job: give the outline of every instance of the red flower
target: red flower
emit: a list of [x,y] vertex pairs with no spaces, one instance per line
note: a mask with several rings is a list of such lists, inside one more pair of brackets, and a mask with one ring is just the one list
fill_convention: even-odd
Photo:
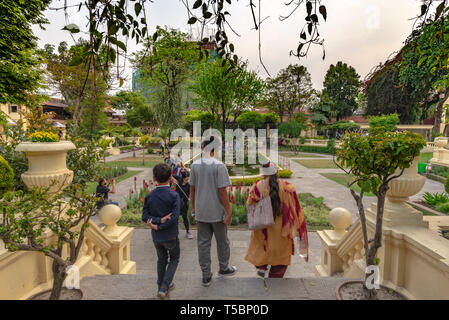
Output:
[[143,198],[142,199],[141,197],[140,202],[143,203]]
[[233,191],[233,186],[231,184],[230,190]]
[[234,195],[232,193],[231,199],[234,200]]
[[233,202],[234,206],[236,203],[234,199]]
[[137,179],[136,175],[134,178],[134,181],[138,180]]
[[247,190],[247,192],[248,194],[250,190],[248,186],[246,192]]

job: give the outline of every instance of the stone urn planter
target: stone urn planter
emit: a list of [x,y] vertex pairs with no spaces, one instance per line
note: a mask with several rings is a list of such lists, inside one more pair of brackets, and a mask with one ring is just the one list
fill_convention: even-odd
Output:
[[434,143],[435,141],[435,146],[439,148],[443,148],[448,144],[448,140],[449,138],[447,137],[437,137],[436,139],[435,137]]
[[[401,225],[413,225],[426,226],[426,224],[423,220],[421,211],[416,210],[406,203],[410,197],[418,193],[423,187],[426,181],[425,177],[418,174],[418,166],[419,157],[416,157],[411,164],[409,168],[405,169],[401,176],[391,181],[389,185],[390,189],[386,193],[387,198],[385,202],[384,221],[386,226]],[[396,173],[400,173],[399,169]]]
[[73,175],[73,171],[69,170],[66,165],[66,161],[67,151],[75,149],[75,145],[69,141],[62,141],[60,142],[50,142],[46,143],[34,142],[25,142],[21,143],[17,146],[16,151],[21,151],[25,152],[28,159],[29,169],[21,176],[25,184],[28,188],[39,187],[48,187],[51,194],[62,190],[72,183]]
[[[361,280],[351,280],[343,283],[337,287],[335,292],[337,300],[366,300],[363,287],[365,282]],[[396,291],[390,288],[380,285],[380,287],[377,291],[377,300],[408,300],[408,298]]]

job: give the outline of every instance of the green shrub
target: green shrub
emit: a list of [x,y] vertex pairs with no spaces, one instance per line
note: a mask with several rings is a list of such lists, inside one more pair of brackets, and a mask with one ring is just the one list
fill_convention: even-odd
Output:
[[240,181],[241,185],[248,186],[250,186],[254,184],[254,183],[263,179],[263,177],[248,178],[242,179],[236,179],[231,177],[231,183],[234,185],[238,184]]
[[[444,203],[449,202],[449,198],[448,194],[444,193],[438,193],[432,194],[428,192],[425,192],[423,196],[423,200],[426,204],[430,205],[435,206],[441,203]],[[445,186],[446,188],[446,183]]]
[[439,212],[448,213],[449,213],[449,202],[445,202],[447,203],[441,203],[437,205],[436,204],[436,208]]
[[[117,166],[113,167],[107,167],[102,169],[101,173],[101,177],[105,178],[106,179],[111,179],[116,178],[125,174],[128,172],[128,168],[126,167],[120,167]],[[100,176],[96,177],[99,178],[100,178]]]
[[6,160],[1,156],[0,157],[0,197],[2,197],[5,193],[13,188],[14,184],[14,174],[13,170]]
[[305,128],[305,125],[297,122],[295,121],[291,121],[280,124],[278,127],[278,132],[279,136],[282,136],[290,138],[296,138],[300,137],[302,130],[306,129]]
[[370,131],[376,128],[378,128],[382,127],[387,131],[391,131],[391,132],[396,130],[396,127],[399,122],[399,119],[398,114],[389,114],[391,115],[374,116],[370,117],[368,121],[369,121]]
[[237,124],[243,128],[243,129],[252,128],[263,128],[265,120],[263,116],[257,112],[251,111],[246,111],[239,115],[236,120]]
[[447,180],[446,178],[446,182],[445,180],[444,186],[446,193],[449,193],[449,178]]
[[440,166],[432,164],[431,168],[431,172],[439,176],[446,178],[449,176],[449,169],[448,167]]
[[293,174],[291,170],[285,169],[283,170],[279,170],[278,173],[279,178],[290,178],[292,175]]
[[280,121],[280,119],[278,115],[272,112],[270,112],[262,115],[263,119],[265,124],[275,125],[279,123]]
[[154,152],[153,148],[149,147],[147,150],[148,154],[153,154]]

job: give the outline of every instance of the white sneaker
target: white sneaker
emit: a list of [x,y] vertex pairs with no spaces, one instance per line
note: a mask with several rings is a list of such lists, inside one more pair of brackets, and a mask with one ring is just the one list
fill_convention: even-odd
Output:
[[191,239],[193,239],[193,235],[188,231],[186,233],[186,238]]

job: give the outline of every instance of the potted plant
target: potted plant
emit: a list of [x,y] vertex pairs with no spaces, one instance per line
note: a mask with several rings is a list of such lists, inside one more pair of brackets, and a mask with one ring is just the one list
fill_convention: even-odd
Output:
[[[75,145],[70,141],[59,141],[58,135],[49,131],[38,131],[28,135],[28,141],[20,143],[16,148],[16,151],[21,151],[25,152],[28,159],[29,166],[27,171],[21,175],[24,182],[27,187],[37,186],[46,188],[50,187],[49,192],[53,193],[63,189],[70,184],[73,178],[73,171],[67,169],[66,163],[67,151],[75,149]],[[54,183],[56,181],[59,183]]]
[[[419,155],[421,149],[427,144],[421,135],[408,132],[395,132],[389,131],[384,127],[370,129],[369,135],[364,135],[360,133],[350,133],[345,136],[340,149],[336,151],[337,165],[348,174],[352,174],[355,178],[349,186],[356,184],[361,188],[360,194],[351,189],[350,191],[357,204],[363,235],[365,262],[367,267],[374,268],[380,263],[377,253],[382,244],[382,227],[384,220],[384,212],[387,194],[392,201],[396,198],[404,197],[399,202],[414,192],[416,188],[405,181],[398,180],[411,165]],[[375,194],[377,198],[377,210],[375,218],[375,230],[372,238],[369,237],[363,199],[364,194],[369,192]],[[367,269],[365,281],[360,281],[357,288],[363,288],[362,293],[366,299],[375,299],[378,295],[394,293],[391,289],[380,288],[380,292],[371,287],[367,287],[368,280],[372,273]],[[342,286],[350,286],[355,283],[351,282]],[[397,179],[398,183],[394,184]]]

